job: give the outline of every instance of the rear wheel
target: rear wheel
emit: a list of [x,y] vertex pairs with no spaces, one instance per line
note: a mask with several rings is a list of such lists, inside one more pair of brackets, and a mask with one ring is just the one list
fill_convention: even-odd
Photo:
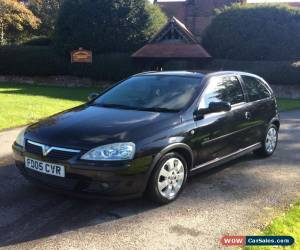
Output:
[[150,198],[154,201],[161,204],[166,204],[171,202],[175,200],[181,192],[186,181],[187,175],[187,164],[184,158],[180,155],[172,152],[173,153],[169,153],[162,157],[156,166],[152,175],[149,182],[147,191]]
[[256,154],[263,157],[268,157],[272,155],[275,151],[277,146],[278,140],[278,127],[273,124],[271,124],[268,128],[266,133],[264,141],[262,143],[262,148],[259,149],[255,151]]

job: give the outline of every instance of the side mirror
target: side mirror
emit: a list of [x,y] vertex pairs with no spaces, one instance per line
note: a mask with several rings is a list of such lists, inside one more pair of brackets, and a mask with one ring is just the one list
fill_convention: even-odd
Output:
[[231,104],[227,102],[211,102],[208,109],[209,113],[213,113],[225,111],[230,111],[231,109]]
[[97,93],[91,93],[90,95],[89,93],[88,100],[88,101],[92,101],[98,97],[100,95]]
[[227,102],[211,102],[208,108],[196,110],[193,115],[194,119],[195,120],[199,120],[203,119],[205,114],[215,113],[225,111],[230,111],[231,109],[231,104]]

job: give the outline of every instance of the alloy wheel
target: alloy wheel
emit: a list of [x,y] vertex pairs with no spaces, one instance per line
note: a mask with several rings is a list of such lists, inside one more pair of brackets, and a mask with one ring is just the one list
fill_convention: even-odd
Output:
[[170,200],[174,198],[177,195],[181,188],[183,184],[185,176],[185,169],[183,164],[181,160],[177,158],[169,158],[164,164],[161,169],[159,173],[157,182],[158,188],[159,191],[162,196]]
[[265,146],[266,150],[269,154],[273,153],[276,147],[278,138],[277,130],[273,127],[272,127],[268,130],[265,142]]

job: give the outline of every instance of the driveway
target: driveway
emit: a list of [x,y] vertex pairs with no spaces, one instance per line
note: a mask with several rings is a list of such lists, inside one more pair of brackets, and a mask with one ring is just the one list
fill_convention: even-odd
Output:
[[12,165],[11,156],[7,152],[17,131],[9,131],[0,133],[0,149],[1,153],[0,162],[0,248],[9,249],[128,249],[221,249],[219,241],[223,235],[246,235],[261,227],[280,211],[296,200],[300,195],[300,110],[282,114],[282,124],[279,147],[274,156],[268,159],[259,159],[250,155],[208,172],[191,178],[180,198],[175,202],[167,206],[159,207],[143,199],[119,202],[93,201],[85,201],[62,196],[36,189],[26,182],[18,173]]

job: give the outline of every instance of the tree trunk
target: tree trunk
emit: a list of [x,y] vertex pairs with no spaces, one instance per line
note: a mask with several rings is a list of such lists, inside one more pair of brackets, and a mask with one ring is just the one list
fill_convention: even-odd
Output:
[[3,47],[4,43],[4,24],[2,18],[0,20],[0,43]]

